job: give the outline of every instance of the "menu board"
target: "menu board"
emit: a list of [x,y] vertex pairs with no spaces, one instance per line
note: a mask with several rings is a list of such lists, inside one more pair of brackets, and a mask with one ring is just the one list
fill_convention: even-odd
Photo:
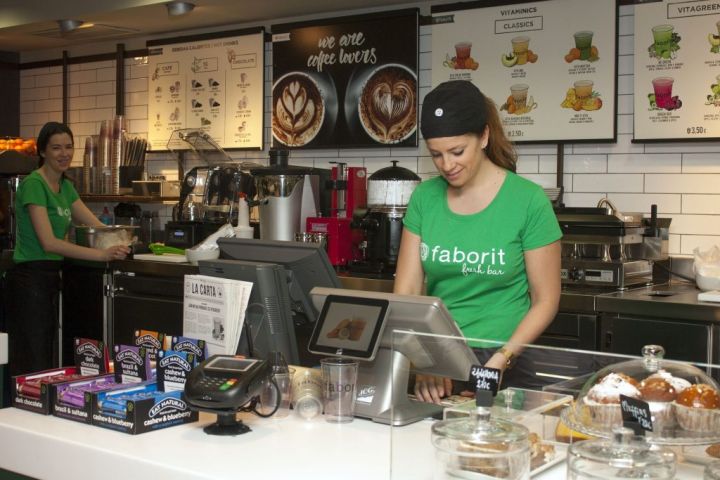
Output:
[[189,37],[148,42],[149,53],[148,102],[148,138],[151,150],[166,150],[172,132],[179,129],[196,128],[205,132],[222,148],[240,148],[263,149],[263,104],[264,34],[262,29],[253,29],[253,33],[241,32],[211,34],[193,39]]
[[616,52],[617,7],[615,3],[595,0],[553,0],[458,10],[456,6],[438,6],[433,8],[432,29],[432,87],[446,81],[462,79],[471,81],[498,106],[502,123],[509,138],[517,142],[595,141],[604,140],[611,141],[615,139]]
[[417,146],[418,74],[418,13],[416,9],[317,21],[312,23],[273,25],[272,133],[274,146],[286,148],[324,148],[390,146]]
[[708,139],[720,137],[720,0],[697,0],[693,1],[663,1],[655,3],[635,5],[634,46],[634,137],[635,141]]

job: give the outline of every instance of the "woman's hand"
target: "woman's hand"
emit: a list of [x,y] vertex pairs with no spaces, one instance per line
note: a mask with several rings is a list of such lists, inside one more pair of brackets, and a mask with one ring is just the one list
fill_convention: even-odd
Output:
[[121,260],[125,258],[130,252],[129,246],[121,245],[116,245],[103,250],[104,255],[103,260],[108,262],[117,260]]
[[452,390],[452,380],[449,378],[418,374],[416,377],[414,391],[416,398],[422,401],[432,403],[439,404],[441,399],[451,394]]

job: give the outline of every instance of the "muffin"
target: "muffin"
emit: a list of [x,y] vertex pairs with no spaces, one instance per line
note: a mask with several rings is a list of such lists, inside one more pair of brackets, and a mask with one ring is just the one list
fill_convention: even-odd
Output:
[[678,394],[688,387],[692,386],[690,382],[682,378],[674,376],[667,371],[662,369],[660,369],[655,373],[649,376],[648,379],[659,378],[663,379],[672,385],[676,392]]
[[622,414],[620,406],[620,395],[638,399],[641,397],[638,381],[626,375],[617,373],[610,373],[589,389],[583,400],[588,410],[594,424],[602,428],[610,428],[614,426],[622,424]]
[[712,432],[720,429],[720,396],[714,388],[706,384],[696,384],[684,389],[677,397],[673,405],[678,423],[683,429],[694,432]]
[[650,376],[642,381],[639,386],[639,390],[641,395],[641,399],[647,402],[652,416],[653,425],[660,428],[672,425],[674,418],[672,403],[676,398],[678,393],[675,387],[667,380],[660,376]]

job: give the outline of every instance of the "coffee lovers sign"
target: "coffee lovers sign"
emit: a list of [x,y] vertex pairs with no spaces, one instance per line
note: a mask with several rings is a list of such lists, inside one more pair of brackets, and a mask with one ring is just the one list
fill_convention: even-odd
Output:
[[417,131],[418,11],[413,9],[368,15],[318,21],[312,23],[276,25],[272,27],[273,35],[272,132],[274,146],[294,148],[321,148],[417,145]]

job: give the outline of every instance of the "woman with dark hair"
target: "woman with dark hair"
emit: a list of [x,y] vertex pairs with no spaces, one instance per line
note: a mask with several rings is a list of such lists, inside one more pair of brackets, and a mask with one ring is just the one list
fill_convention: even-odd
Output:
[[[475,348],[479,363],[503,371],[512,366],[503,376],[503,384],[529,386],[536,377],[528,358],[520,356],[522,346],[533,342],[554,318],[560,299],[560,229],[548,198],[539,186],[515,174],[516,156],[512,145],[506,137],[495,105],[469,81],[450,81],[440,85],[425,96],[421,118],[421,131],[439,176],[421,183],[413,192],[405,217],[394,287],[395,293],[420,295],[423,290],[423,279],[427,278],[427,294],[442,298],[465,337],[505,343],[502,348]],[[452,385],[449,379],[417,375],[415,393],[421,400],[439,402],[440,398],[451,393]]]
[[58,296],[60,284],[60,268],[64,257],[101,262],[123,259],[129,252],[129,247],[120,245],[104,249],[87,248],[68,242],[67,235],[71,222],[92,226],[103,225],[81,200],[72,183],[64,176],[70,165],[74,154],[73,134],[66,124],[50,122],[43,126],[38,136],[37,145],[41,165],[25,178],[18,187],[15,206],[17,228],[16,245],[13,256],[14,265],[8,274],[7,317],[6,322],[9,335],[9,373],[15,375],[58,366]]

